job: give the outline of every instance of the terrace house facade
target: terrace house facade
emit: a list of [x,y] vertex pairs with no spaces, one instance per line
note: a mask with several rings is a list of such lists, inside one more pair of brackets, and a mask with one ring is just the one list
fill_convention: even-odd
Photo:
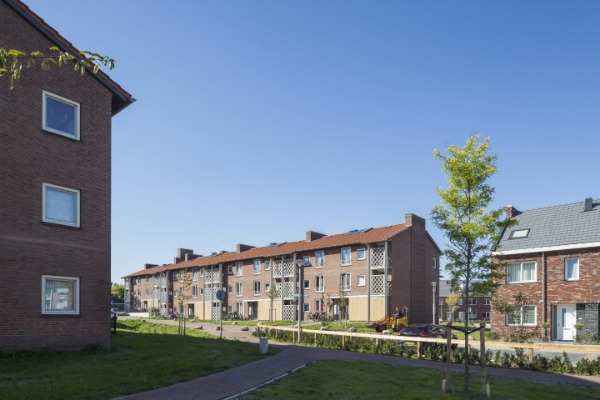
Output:
[[[133,102],[132,96],[104,74],[88,72],[83,76],[70,66],[43,71],[39,66],[24,70],[14,89],[10,90],[7,75],[0,79],[0,207],[0,253],[2,300],[0,304],[0,349],[9,351],[28,350],[77,350],[91,345],[106,348],[110,347],[110,318],[109,314],[111,258],[111,117]],[[52,45],[75,55],[79,52],[64,38],[19,0],[0,0],[0,47],[30,52],[36,50],[47,53]]]
[[[177,294],[181,283],[180,278],[182,271],[190,274],[192,283],[186,291],[184,312],[186,316],[204,319],[219,319],[221,311],[236,312],[247,318],[265,320],[292,320],[298,317],[297,303],[300,298],[300,319],[307,319],[313,312],[323,312],[335,319],[343,318],[355,321],[375,321],[394,311],[396,307],[408,309],[412,320],[430,320],[432,307],[431,282],[438,280],[438,261],[440,250],[425,229],[425,220],[413,214],[407,214],[404,224],[358,230],[329,236],[311,231],[307,231],[305,240],[286,243],[273,243],[262,248],[238,244],[235,252],[227,252],[205,257],[195,255],[191,250],[181,249],[173,264],[161,266],[151,265],[125,277],[126,309],[147,311],[154,309],[164,316],[178,310]],[[226,296],[222,303],[214,297],[218,290],[223,290]]]
[[[507,216],[516,218],[518,224],[504,232],[494,254],[505,264],[505,275],[493,303],[515,305],[516,295],[522,294],[523,300],[506,312],[499,312],[492,308],[492,329],[502,333],[508,333],[520,327],[530,330],[539,337],[557,341],[572,341],[579,335],[583,338],[597,338],[600,331],[600,201],[589,198],[585,201],[519,212],[512,206],[507,207]],[[548,329],[541,328],[544,321],[550,325]],[[581,327],[577,331],[576,324]]]
[[[439,309],[438,315],[440,320],[448,321],[452,317],[453,321],[460,321],[464,322],[468,312],[469,321],[490,321],[491,315],[491,296],[470,297],[468,304],[464,297],[459,293],[452,293],[449,281],[441,280],[440,285],[438,305]],[[456,303],[450,305],[448,299],[449,299]]]

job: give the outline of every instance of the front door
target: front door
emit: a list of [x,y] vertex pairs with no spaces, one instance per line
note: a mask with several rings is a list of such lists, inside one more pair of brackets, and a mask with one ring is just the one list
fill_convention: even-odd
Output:
[[575,330],[574,326],[576,322],[576,307],[574,304],[568,305],[557,305],[555,309],[556,327],[556,335],[555,339],[563,341],[573,341],[574,339]]

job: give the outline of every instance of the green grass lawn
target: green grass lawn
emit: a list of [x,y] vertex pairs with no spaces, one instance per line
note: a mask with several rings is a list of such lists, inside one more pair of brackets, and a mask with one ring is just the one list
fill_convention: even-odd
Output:
[[[0,355],[0,399],[107,399],[161,387],[230,369],[266,357],[259,353],[257,344],[224,340],[200,330],[188,329],[185,337],[177,335],[177,326],[162,325],[131,320],[118,322],[118,334],[112,336],[113,350],[109,351],[94,350],[79,352],[4,353]],[[277,349],[271,347],[268,353],[273,354]]]
[[[470,396],[460,393],[448,394],[441,393],[441,382],[444,377],[444,372],[436,370],[414,368],[402,366],[346,361],[325,361],[310,364],[285,378],[242,397],[244,399],[372,399],[484,399],[479,393],[479,375],[473,375],[470,380]],[[492,399],[535,399],[554,400],[577,399],[600,399],[600,390],[596,389],[552,384],[546,384],[492,377],[490,381],[491,395]],[[463,374],[453,374],[453,387],[462,389],[463,381]]]
[[[366,327],[364,322],[360,322],[356,323],[352,322],[342,322],[344,323],[336,322],[329,322],[328,327],[330,331],[343,331],[345,332],[352,327],[356,328],[357,332],[368,333],[376,333],[375,329]],[[320,330],[322,326],[321,322],[309,325],[303,325],[303,329],[310,330]]]

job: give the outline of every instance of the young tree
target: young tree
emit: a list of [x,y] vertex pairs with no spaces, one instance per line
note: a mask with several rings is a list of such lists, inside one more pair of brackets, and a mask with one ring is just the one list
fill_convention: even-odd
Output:
[[188,289],[192,286],[192,276],[185,268],[183,271],[179,272],[177,279],[179,284],[179,287],[177,291],[177,295],[179,308],[179,314],[178,318],[179,324],[179,334],[185,336],[186,332],[185,330],[186,328],[184,312],[184,307],[185,301],[189,300],[190,296],[186,294]]
[[347,312],[348,298],[344,289],[341,282],[340,283],[338,293],[339,297],[338,304],[340,312],[340,325],[345,327],[345,323],[348,317]]
[[270,300],[270,311],[269,320],[272,321],[273,319],[273,307],[274,301],[277,297],[278,299],[278,294],[275,281],[272,278],[270,285],[268,296]]
[[[489,137],[479,141],[479,134],[469,137],[464,147],[448,146],[445,154],[438,150],[434,150],[434,157],[441,162],[443,171],[448,179],[448,189],[435,188],[441,203],[435,206],[431,213],[432,221],[445,235],[449,243],[448,247],[443,253],[447,262],[445,269],[450,275],[451,291],[462,294],[467,305],[471,296],[484,296],[494,292],[499,285],[496,280],[502,276],[491,256],[491,247],[498,242],[503,228],[511,223],[503,217],[504,208],[488,210],[493,200],[494,188],[489,185],[488,181],[496,171],[496,156],[489,153]],[[468,367],[469,363],[468,342],[469,335],[465,333],[465,361],[464,390],[468,393]],[[465,312],[465,329],[469,331],[469,314]]]
[[79,71],[83,75],[89,67],[93,73],[98,73],[100,65],[113,69],[116,60],[100,54],[87,51],[81,51],[77,54],[73,54],[60,50],[56,45],[49,48],[51,55],[45,55],[40,51],[28,52],[16,49],[7,49],[0,47],[0,78],[8,74],[9,78],[11,91],[15,85],[15,81],[19,79],[24,68],[28,69],[34,66],[39,62],[42,70],[47,71],[53,66],[61,67],[69,65],[72,65],[75,71]]

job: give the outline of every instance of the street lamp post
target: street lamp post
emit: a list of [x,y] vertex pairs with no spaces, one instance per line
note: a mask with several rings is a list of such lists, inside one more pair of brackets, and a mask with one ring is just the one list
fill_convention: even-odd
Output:
[[432,288],[432,310],[433,324],[437,323],[436,322],[436,304],[435,300],[436,296],[435,297],[436,293],[437,282],[431,282]]

